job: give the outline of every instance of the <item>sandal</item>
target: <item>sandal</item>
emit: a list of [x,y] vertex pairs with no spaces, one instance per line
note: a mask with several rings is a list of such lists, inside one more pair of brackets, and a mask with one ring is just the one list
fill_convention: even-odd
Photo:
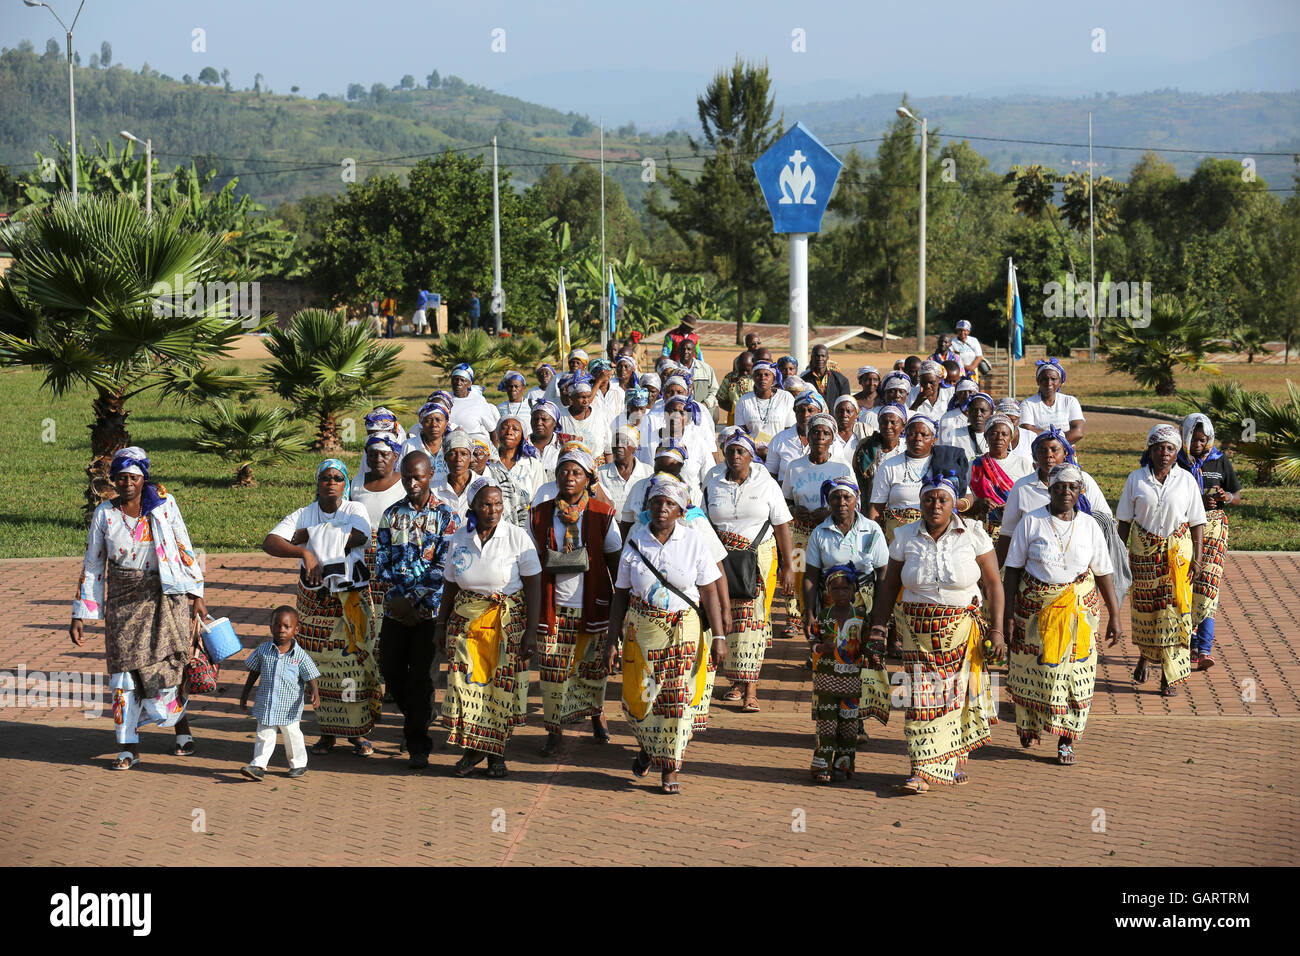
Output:
[[123,751],[117,755],[111,769],[117,771],[123,771],[131,769],[140,762],[139,756],[126,751]]
[[494,757],[488,761],[487,776],[494,779],[505,778],[508,774],[508,770],[505,762],[504,757]]
[[644,777],[648,774],[651,766],[651,758],[643,749],[634,760],[632,770],[635,776],[639,778]]
[[745,699],[741,709],[741,713],[755,713],[760,712],[761,708],[756,694]]
[[322,735],[318,742],[310,749],[313,754],[322,755],[330,753],[334,746],[336,739],[334,735]]
[[670,781],[663,780],[660,786],[661,792],[665,795],[677,795],[681,793],[680,782],[676,781]]
[[350,741],[353,745],[353,754],[363,757],[372,757],[375,751],[372,743],[364,738],[355,738]]
[[962,770],[957,770],[954,774],[954,785],[960,786],[968,784],[970,782],[968,774]]
[[592,717],[593,739],[595,743],[602,745],[608,744],[612,738],[602,715]]
[[1205,653],[1200,656],[1196,669],[1202,671],[1212,668],[1215,664],[1214,658],[1209,653]]
[[1036,739],[1034,734],[1031,732],[1020,731],[1019,734],[1020,743],[1022,747],[1027,749],[1032,746]]
[[905,794],[913,795],[927,793],[930,789],[929,784],[922,778],[918,776],[911,776],[903,784],[898,785],[898,789]]
[[175,739],[176,746],[173,752],[175,756],[189,756],[195,754],[195,747],[194,736],[187,734],[178,734]]
[[468,777],[473,771],[475,767],[487,757],[486,753],[471,750],[466,752],[454,766],[453,771],[454,775],[461,778]]
[[1176,685],[1171,685],[1162,677],[1160,692],[1161,697],[1170,698],[1179,696],[1179,691]]
[[1058,747],[1058,761],[1061,765],[1066,766],[1075,764],[1076,760],[1072,746],[1068,743],[1062,742]]
[[744,694],[739,684],[732,683],[720,699],[725,702],[737,702],[743,700]]
[[829,770],[821,769],[815,769],[811,771],[812,781],[817,784],[830,784],[832,781],[832,775]]
[[547,757],[553,756],[559,751],[563,737],[560,733],[548,732],[547,738],[540,751],[541,755]]
[[1148,663],[1145,658],[1140,658],[1132,676],[1135,683],[1139,685],[1145,684],[1149,677],[1148,669]]

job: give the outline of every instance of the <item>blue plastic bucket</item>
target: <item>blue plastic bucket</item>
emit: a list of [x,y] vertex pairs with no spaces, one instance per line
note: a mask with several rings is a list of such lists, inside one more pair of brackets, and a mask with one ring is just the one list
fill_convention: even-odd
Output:
[[242,644],[235,632],[228,618],[223,617],[209,622],[204,627],[202,633],[204,646],[210,660],[215,664],[239,652],[242,648]]

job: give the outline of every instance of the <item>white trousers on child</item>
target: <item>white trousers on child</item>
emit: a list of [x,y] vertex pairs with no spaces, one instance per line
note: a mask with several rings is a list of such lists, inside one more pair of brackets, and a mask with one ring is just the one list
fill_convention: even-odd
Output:
[[255,749],[251,765],[263,769],[267,768],[276,745],[277,730],[282,731],[291,770],[307,765],[307,752],[299,721],[277,727],[273,725],[257,724]]

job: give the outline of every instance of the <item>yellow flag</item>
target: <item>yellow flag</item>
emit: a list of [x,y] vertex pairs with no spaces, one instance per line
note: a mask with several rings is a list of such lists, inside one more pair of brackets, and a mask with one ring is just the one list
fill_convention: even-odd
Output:
[[569,322],[563,274],[562,269],[559,276],[556,319],[557,327],[557,358],[559,367],[564,369],[570,350]]

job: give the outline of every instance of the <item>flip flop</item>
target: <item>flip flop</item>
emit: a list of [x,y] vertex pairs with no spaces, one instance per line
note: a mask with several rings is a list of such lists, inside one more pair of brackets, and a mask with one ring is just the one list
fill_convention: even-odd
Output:
[[189,756],[195,754],[195,744],[193,735],[183,734],[178,734],[175,739],[176,745],[174,751],[174,755],[179,756]]
[[353,746],[352,753],[358,756],[365,757],[373,756],[375,751],[372,743],[363,738],[352,742]]
[[330,753],[334,747],[336,738],[332,735],[323,735],[311,748],[312,753],[318,755],[324,755]]
[[454,766],[453,771],[454,775],[461,778],[467,777],[473,772],[475,767],[487,757],[486,753],[472,751],[465,753]]
[[508,774],[508,770],[503,757],[489,761],[489,765],[486,772],[488,777],[496,779],[505,778]]
[[[635,776],[639,778],[645,777],[649,772],[651,765],[651,760],[649,756],[642,753],[635,758],[633,763],[632,770]],[[645,758],[644,763],[642,763],[642,758],[643,754]]]
[[117,756],[110,769],[117,771],[123,771],[131,769],[140,762],[139,756],[126,751],[122,751]]
[[741,713],[753,713],[760,712],[761,708],[757,697],[753,697],[745,700],[741,708]]
[[725,693],[719,698],[725,702],[734,702],[743,700],[743,693],[740,687],[736,684],[732,684]]
[[664,795],[677,795],[681,793],[680,782],[676,781],[671,782],[662,782],[660,787],[661,791]]
[[1066,744],[1058,747],[1058,762],[1064,766],[1070,766],[1075,764],[1076,760],[1072,745]]
[[600,717],[594,717],[592,721],[593,729],[593,739],[595,743],[603,745],[609,743],[611,739],[610,733],[606,725],[602,723]]
[[903,793],[910,795],[917,795],[927,793],[930,789],[929,785],[925,780],[918,776],[909,777],[903,784],[898,785],[897,789]]

